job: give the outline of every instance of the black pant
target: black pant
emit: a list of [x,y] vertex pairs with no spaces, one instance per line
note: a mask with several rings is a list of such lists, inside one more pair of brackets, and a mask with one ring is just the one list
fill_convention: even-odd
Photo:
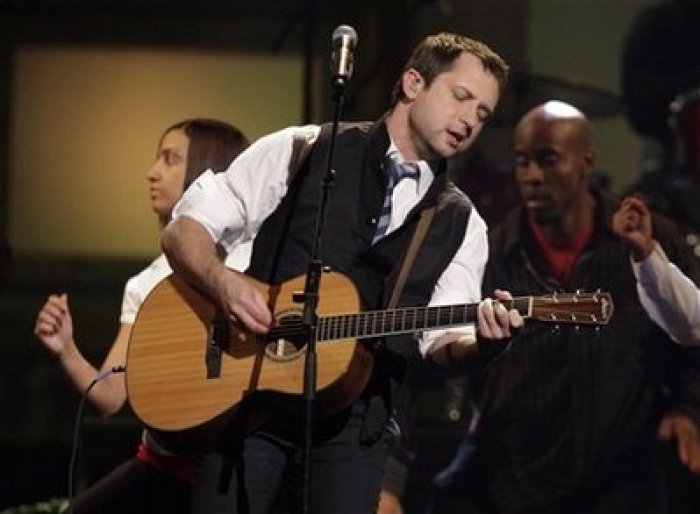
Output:
[[581,491],[569,491],[562,499],[543,506],[525,507],[525,503],[536,504],[536,497],[522,497],[512,505],[504,505],[503,495],[499,498],[498,493],[490,488],[492,480],[491,459],[482,454],[470,438],[466,437],[460,445],[450,465],[437,475],[432,483],[426,514],[633,514],[668,514],[666,485],[664,478],[661,450],[647,452],[646,458],[641,458],[628,468],[623,465],[620,474],[610,473],[614,478]]
[[[199,460],[193,490],[193,512],[200,514],[209,513],[234,514],[295,514],[302,511],[303,473],[303,449],[297,444],[292,444],[278,437],[260,431],[242,438],[226,452],[202,454]],[[383,431],[378,440],[368,443],[361,442],[363,419],[362,413],[353,413],[344,422],[342,428],[333,434],[316,441],[311,452],[309,513],[314,514],[365,514],[375,512],[385,462],[397,436],[389,430]]]
[[77,497],[73,505],[73,514],[112,514],[137,513],[150,514],[160,512],[171,514],[184,514],[189,512],[190,484],[163,472],[148,463],[132,458],[116,468]]

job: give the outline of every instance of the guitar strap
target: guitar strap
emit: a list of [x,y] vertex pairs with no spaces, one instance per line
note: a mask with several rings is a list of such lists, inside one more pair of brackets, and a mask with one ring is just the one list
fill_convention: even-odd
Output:
[[407,251],[404,257],[403,262],[396,281],[389,301],[387,305],[388,310],[396,307],[409,273],[419,249],[424,239],[437,207],[438,206],[434,205],[421,211],[420,219],[414,232]]
[[292,145],[292,153],[289,164],[289,175],[288,182],[291,182],[292,180],[305,163],[310,153],[317,138],[315,133],[308,131],[301,131],[294,134]]

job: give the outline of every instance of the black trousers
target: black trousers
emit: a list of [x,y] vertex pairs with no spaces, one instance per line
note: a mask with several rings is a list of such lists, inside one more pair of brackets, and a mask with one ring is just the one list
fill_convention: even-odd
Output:
[[[647,458],[639,460],[639,466],[617,476],[608,483],[585,491],[571,492],[562,499],[546,506],[528,507],[521,504],[503,505],[503,499],[495,497],[497,493],[489,489],[491,479],[488,473],[489,460],[481,454],[471,439],[467,436],[459,446],[451,463],[433,479],[425,514],[674,514],[668,508],[667,486],[663,460],[664,456],[662,447],[650,452]],[[521,502],[535,503],[535,498],[520,497]]]
[[[200,514],[295,514],[302,512],[303,490],[303,448],[268,432],[259,431],[241,438],[226,451],[201,454],[198,464],[193,489],[193,512]],[[360,411],[347,416],[340,428],[315,439],[310,460],[309,513],[314,514],[366,514],[375,513],[385,462],[396,441],[396,433],[388,428],[370,442],[363,442],[363,416]]]
[[76,497],[73,504],[73,514],[113,514],[136,513],[150,514],[158,512],[173,514],[184,514],[190,512],[190,484],[166,473],[145,462],[132,458],[122,464]]

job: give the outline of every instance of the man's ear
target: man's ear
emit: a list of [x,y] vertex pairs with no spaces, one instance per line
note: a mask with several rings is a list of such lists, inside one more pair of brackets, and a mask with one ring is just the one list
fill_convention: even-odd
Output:
[[596,161],[596,154],[595,149],[591,147],[587,149],[584,153],[583,157],[587,165],[587,169],[586,176],[590,176],[591,173],[594,168]]
[[420,73],[416,70],[412,68],[408,68],[404,73],[402,77],[402,84],[404,96],[410,100],[415,99],[418,94],[423,89],[425,82]]
[[592,169],[595,165],[596,161],[596,157],[597,157],[595,148],[590,147],[592,148],[587,149],[585,156],[587,161]]

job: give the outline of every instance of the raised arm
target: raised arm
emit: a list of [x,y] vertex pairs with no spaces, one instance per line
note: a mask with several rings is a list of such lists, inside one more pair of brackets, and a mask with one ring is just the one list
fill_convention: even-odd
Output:
[[650,212],[642,200],[636,197],[629,197],[624,199],[613,219],[613,229],[631,248],[633,270],[637,279],[637,288],[641,303],[651,318],[678,343],[686,345],[700,345],[700,290],[679,268],[669,261],[661,247],[653,238]]
[[[84,357],[74,339],[72,319],[67,294],[51,295],[37,315],[34,331],[36,336],[57,359],[66,375],[80,393],[84,393],[100,372],[105,372],[125,363],[127,347],[132,325],[122,323],[107,357],[99,370]],[[91,389],[88,398],[91,403],[105,418],[119,411],[126,401],[126,391],[124,377],[120,374],[112,374],[103,379]]]

